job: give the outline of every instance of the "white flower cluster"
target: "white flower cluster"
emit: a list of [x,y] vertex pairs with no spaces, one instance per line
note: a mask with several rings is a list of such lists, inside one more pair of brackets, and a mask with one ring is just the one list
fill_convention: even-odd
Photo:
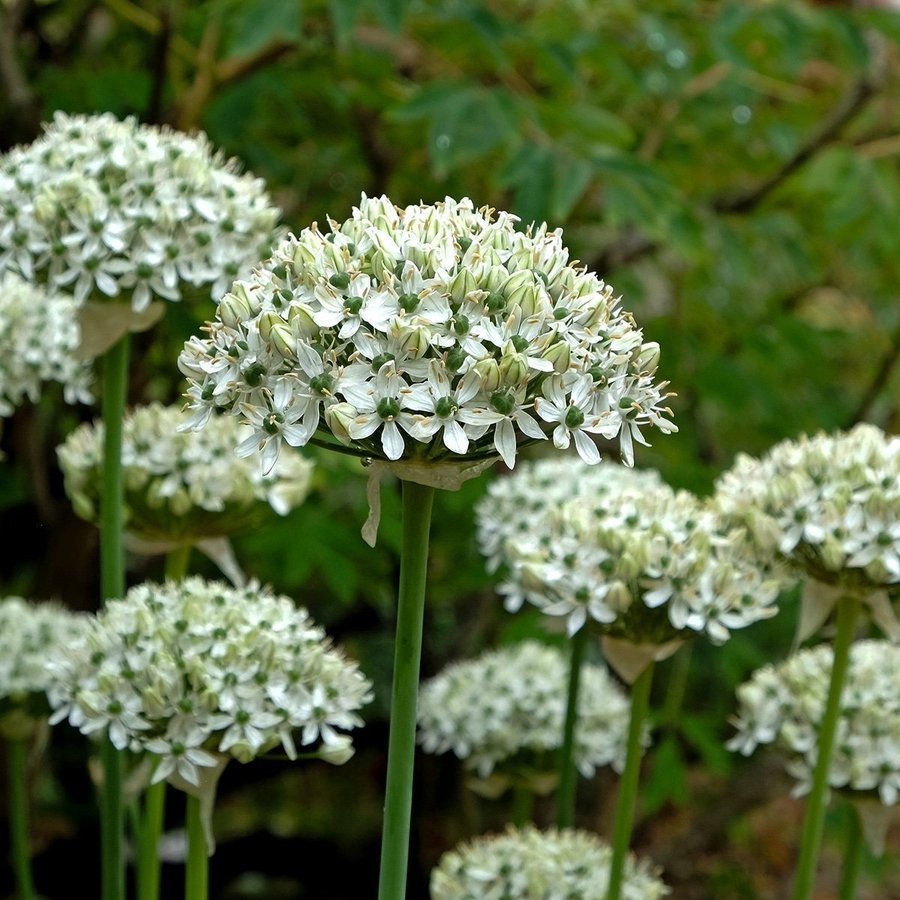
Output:
[[109,114],[86,116],[57,113],[40,138],[30,145],[15,148],[0,159],[0,271],[11,268],[29,280],[38,280],[55,289],[66,288],[78,301],[129,294],[135,311],[144,310],[153,299],[180,300],[184,284],[208,289],[218,299],[234,279],[269,252],[280,212],[272,206],[261,180],[240,173],[237,164],[215,152],[204,135],[188,135],[167,129],[141,125],[132,117],[121,122]]
[[482,554],[486,557],[489,571],[494,572],[507,561],[508,548],[516,548],[522,541],[537,540],[545,543],[550,538],[544,522],[566,502],[579,498],[588,502],[626,487],[654,486],[662,484],[659,474],[654,470],[638,470],[607,462],[589,466],[579,459],[567,456],[525,462],[507,476],[493,479],[485,496],[476,507],[477,541]]
[[322,233],[315,224],[280,245],[266,264],[222,299],[207,338],[191,338],[179,360],[198,428],[214,408],[225,408],[255,427],[241,450],[248,455],[259,451],[270,466],[283,442],[297,447],[322,438],[373,459],[434,461],[455,457],[488,458],[498,454],[512,468],[519,443],[551,438],[558,449],[574,444],[585,461],[596,462],[600,456],[590,436],[619,437],[624,457],[631,461],[633,441],[645,442],[640,429],[651,424],[666,432],[676,430],[663,406],[665,384],[654,383],[660,348],[646,342],[609,287],[595,275],[570,263],[560,232],[541,227],[526,232],[515,230],[515,216],[476,208],[468,199],[397,208],[386,198],[363,198],[350,219]]
[[[431,875],[430,900],[581,900],[604,900],[607,892],[612,851],[610,847],[593,834],[573,829],[540,831],[531,826],[520,829],[508,828],[505,833],[475,839],[444,854]],[[626,863],[621,895],[624,900],[659,900],[670,892],[655,870],[645,861],[629,857]]]
[[[451,750],[483,779],[496,769],[514,779],[520,771],[528,775],[555,770],[565,715],[568,661],[560,649],[529,641],[486,653],[474,660],[454,663],[421,686],[418,706],[419,742],[427,753],[443,753]],[[596,768],[611,764],[620,770],[624,761],[630,707],[624,693],[601,666],[583,665],[574,753],[575,763],[584,777],[591,778]]]
[[88,617],[70,611],[54,603],[32,603],[15,596],[0,599],[0,733],[9,733],[24,725],[27,730],[29,720],[46,719],[49,714],[49,707],[45,693],[52,681],[46,666],[48,657],[57,647],[69,644],[81,634],[87,625]]
[[704,632],[717,644],[729,639],[729,631],[775,615],[780,582],[751,555],[746,532],[740,527],[726,528],[709,505],[690,494],[647,479],[642,483],[624,484],[598,497],[578,497],[545,518],[541,533],[508,542],[506,553],[511,571],[500,591],[507,595],[507,607],[514,610],[526,599],[548,615],[566,617],[568,633],[573,634],[591,619],[604,633],[636,643],[664,644],[686,631]]
[[[125,488],[126,524],[131,532],[147,540],[173,540],[239,533],[258,521],[269,506],[282,516],[304,500],[310,488],[312,463],[296,453],[282,455],[273,471],[264,475],[251,461],[234,457],[234,448],[241,442],[240,424],[232,417],[216,416],[202,433],[182,433],[177,430],[186,418],[180,408],[154,403],[131,410],[124,419],[122,458]],[[67,493],[78,515],[93,522],[98,516],[103,469],[104,426],[101,420],[75,429],[57,450]]]
[[33,402],[39,400],[42,381],[54,381],[63,385],[66,403],[91,402],[90,384],[91,372],[87,363],[76,359],[75,354],[80,342],[80,331],[76,316],[77,304],[69,297],[34,286],[12,273],[0,275],[0,417],[9,416],[25,398]]
[[361,725],[357,710],[371,699],[370,684],[354,664],[333,648],[323,632],[293,601],[254,584],[240,590],[193,576],[181,582],[137,585],[122,599],[111,601],[93,620],[84,637],[61,649],[49,664],[53,678],[47,694],[55,710],[51,723],[67,720],[85,734],[106,732],[116,748],[149,753],[161,758],[152,778],[157,782],[176,772],[187,782],[198,784],[198,767],[216,766],[215,752],[246,762],[280,745],[291,759],[297,757],[297,743],[306,748],[322,740],[325,752],[333,762],[350,756],[350,738],[336,731]]
[[[849,668],[841,699],[841,709],[829,780],[831,787],[877,793],[884,805],[896,805],[900,791],[900,646],[885,640],[858,641],[851,647]],[[759,745],[772,743],[789,753],[788,772],[798,780],[797,794],[809,791],[817,757],[817,731],[825,707],[833,661],[833,646],[823,644],[799,652],[778,666],[767,666],[755,672],[751,679],[738,688],[739,711],[736,736],[729,741],[728,748],[748,755]]]
[[732,469],[720,478],[717,492],[719,505],[728,516],[746,522],[763,558],[778,555],[819,581],[865,592],[900,582],[900,439],[868,424],[860,424],[848,432],[818,435],[780,443],[759,460],[741,455]]

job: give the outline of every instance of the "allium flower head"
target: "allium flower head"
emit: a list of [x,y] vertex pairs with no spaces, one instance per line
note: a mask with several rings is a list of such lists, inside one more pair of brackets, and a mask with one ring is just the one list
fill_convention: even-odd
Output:
[[717,644],[726,641],[730,630],[775,615],[780,582],[750,556],[746,534],[741,528],[726,528],[710,506],[690,494],[647,479],[642,483],[624,484],[596,498],[580,497],[569,501],[545,518],[539,534],[507,542],[508,578],[501,590],[508,596],[508,607],[516,607],[524,597],[548,615],[565,617],[570,635],[590,620],[604,633],[630,642],[661,645],[691,632],[705,633]]
[[[419,741],[426,752],[441,753],[452,750],[481,779],[498,772],[507,784],[524,784],[555,770],[565,715],[568,662],[564,654],[556,648],[529,641],[486,653],[474,660],[454,663],[421,686],[418,709]],[[598,767],[611,764],[619,770],[623,766],[630,708],[624,694],[603,668],[587,664],[583,666],[574,754],[576,765],[584,777],[590,778]]]
[[47,694],[55,710],[51,723],[67,720],[84,733],[106,733],[117,748],[152,753],[160,760],[153,777],[155,782],[174,774],[191,784],[199,784],[200,769],[217,765],[215,753],[246,762],[280,745],[291,759],[297,756],[297,744],[307,748],[320,744],[333,761],[347,756],[349,738],[339,732],[362,724],[356,711],[371,698],[370,684],[354,664],[332,647],[321,629],[289,599],[253,584],[242,590],[192,577],[180,582],[137,585],[122,599],[110,601],[92,622],[84,637],[63,648],[49,663],[53,679]]
[[718,481],[718,502],[726,514],[747,524],[762,558],[779,555],[796,568],[820,582],[863,593],[900,582],[900,438],[887,436],[875,426],[861,423],[848,432],[817,435],[779,443],[759,460],[740,455],[733,468]]
[[74,356],[80,342],[80,331],[76,317],[77,304],[68,296],[37,287],[10,273],[0,276],[0,397],[0,417],[11,415],[15,408],[25,399],[35,402],[39,399],[42,382],[53,381],[63,385],[65,400],[70,403],[91,401],[89,387],[91,376],[89,365]]
[[153,299],[180,300],[185,285],[204,289],[217,298],[270,247],[279,213],[271,204],[261,180],[240,173],[236,164],[215,152],[205,137],[139,124],[132,117],[121,121],[109,114],[88,116],[57,113],[41,137],[30,145],[15,148],[0,159],[0,271],[11,268],[27,278],[73,293],[77,300],[127,297],[137,312],[146,308]]
[[88,622],[87,616],[74,613],[54,603],[31,603],[19,597],[6,597],[0,601],[0,733],[13,737],[18,730],[28,731],[35,720],[47,719],[50,708],[45,694],[52,680],[46,667],[47,658],[56,648],[69,644],[81,634]]
[[[508,828],[505,833],[475,839],[444,854],[431,875],[430,900],[570,900],[605,900],[608,886],[612,849],[593,834],[573,829],[540,831],[531,826],[520,829]],[[658,900],[670,893],[653,867],[632,857],[627,860],[621,894],[623,900]]]
[[547,542],[550,538],[545,522],[567,502],[579,498],[589,503],[625,487],[656,486],[662,484],[659,474],[654,470],[639,470],[605,462],[590,466],[579,459],[566,456],[522,463],[508,476],[495,478],[491,483],[486,494],[476,507],[477,537],[479,548],[486,558],[489,571],[495,571],[506,562],[506,552],[515,552],[523,541]]
[[[283,516],[307,497],[313,464],[296,453],[284,454],[272,471],[264,475],[252,461],[235,457],[234,450],[243,437],[239,423],[232,417],[216,416],[202,433],[178,432],[186,417],[181,409],[156,403],[133,409],[124,419],[122,456],[125,488],[126,525],[130,532],[146,540],[165,541],[204,538],[241,532],[257,523],[270,507]],[[67,491],[77,513],[89,521],[97,520],[103,472],[103,422],[83,425],[71,433],[57,451]]]
[[[900,646],[888,641],[867,640],[851,646],[849,670],[841,698],[841,710],[829,779],[831,787],[878,794],[884,805],[896,805],[900,788]],[[798,652],[780,665],[763,667],[738,689],[739,711],[736,723],[737,733],[727,746],[748,755],[759,745],[772,743],[788,754],[788,770],[798,781],[796,793],[805,794],[810,788],[817,757],[818,729],[825,707],[833,661],[832,645],[824,644]]]
[[397,208],[386,198],[363,198],[349,219],[320,232],[316,224],[284,242],[250,280],[237,282],[220,303],[207,338],[191,338],[179,359],[198,426],[214,408],[226,408],[256,428],[243,449],[271,464],[283,443],[298,446],[320,439],[373,459],[436,462],[499,456],[512,468],[519,444],[550,438],[559,449],[574,445],[587,462],[600,459],[591,435],[619,439],[624,457],[631,461],[633,441],[644,443],[643,426],[675,431],[663,406],[665,385],[655,381],[659,346],[646,342],[607,284],[570,262],[560,232],[541,227],[517,231],[515,216],[476,208],[468,199]]

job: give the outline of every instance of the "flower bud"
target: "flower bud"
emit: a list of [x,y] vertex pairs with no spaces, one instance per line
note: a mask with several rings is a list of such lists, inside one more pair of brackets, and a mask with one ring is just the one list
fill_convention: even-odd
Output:
[[328,763],[335,765],[342,765],[351,759],[356,752],[349,737],[345,735],[340,735],[330,743],[323,744],[318,753],[319,758]]
[[497,390],[501,383],[501,379],[499,367],[497,361],[492,358],[484,358],[475,363],[474,368],[481,378],[481,390],[487,393],[491,393]]
[[528,368],[526,357],[520,353],[503,355],[499,363],[499,372],[501,383],[506,386],[511,387],[516,387],[527,382],[528,376]]
[[341,402],[326,407],[324,411],[324,417],[331,431],[341,442],[349,444],[351,440],[349,429],[357,417],[357,409],[347,402]]
[[531,315],[537,308],[538,291],[534,276],[531,270],[521,270],[514,273],[507,281],[503,288],[503,292],[507,299],[510,307],[521,308],[523,315]]
[[300,337],[307,339],[315,337],[319,332],[319,326],[315,323],[311,308],[305,304],[296,304],[292,304],[288,312],[288,319],[293,331],[297,333]]
[[239,281],[235,283],[231,291],[222,298],[218,306],[218,315],[223,324],[231,328],[237,328],[241,323],[250,319],[258,312],[259,306],[250,293],[247,284]]
[[542,354],[542,358],[550,362],[553,366],[553,370],[558,374],[563,374],[568,370],[571,359],[571,349],[566,341],[560,340],[548,347]]
[[660,356],[660,348],[658,342],[649,342],[642,345],[637,353],[637,360],[638,370],[643,374],[652,375],[656,373],[658,367]]
[[291,328],[281,320],[271,326],[269,340],[276,351],[285,359],[292,360],[297,358],[295,346],[295,338]]
[[464,267],[454,276],[449,285],[450,293],[453,300],[457,303],[462,303],[471,292],[478,290],[479,286],[473,274],[469,268]]
[[429,333],[427,328],[422,326],[405,326],[398,329],[398,344],[401,349],[415,359],[419,359],[423,357],[428,350],[430,345],[429,340]]

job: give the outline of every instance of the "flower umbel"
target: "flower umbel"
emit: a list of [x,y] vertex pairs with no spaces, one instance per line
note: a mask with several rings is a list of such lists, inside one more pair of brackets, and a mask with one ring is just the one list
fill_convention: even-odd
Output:
[[665,407],[665,383],[655,383],[657,346],[646,342],[607,284],[569,261],[560,231],[539,227],[517,231],[515,216],[476,207],[468,200],[396,208],[387,198],[364,197],[349,219],[321,232],[315,224],[281,244],[249,281],[239,281],[221,302],[207,338],[191,338],[180,358],[196,423],[202,426],[211,408],[222,408],[260,427],[258,446],[270,464],[283,443],[298,447],[315,440],[373,459],[435,462],[498,456],[512,468],[520,444],[552,437],[559,448],[573,440],[588,463],[599,459],[590,435],[620,439],[623,454],[630,463],[632,439],[644,442],[641,431],[647,425],[674,432]]
[[39,399],[42,383],[48,381],[59,382],[63,387],[66,401],[88,403],[92,400],[89,388],[91,378],[90,367],[75,356],[80,340],[80,331],[76,316],[77,304],[71,297],[32,285],[11,272],[0,277],[0,417],[11,415],[15,408],[26,399],[35,402]]
[[[529,826],[522,829],[508,828],[504,833],[475,839],[444,854],[431,875],[430,900],[494,900],[551,900],[576,897],[582,900],[605,900],[609,880],[610,848],[593,834],[569,829],[543,832]],[[622,894],[623,900],[659,900],[670,892],[648,862],[631,858],[627,864]]]
[[77,300],[128,297],[136,312],[144,309],[155,299],[180,300],[185,286],[203,288],[216,299],[271,246],[279,213],[272,205],[261,180],[240,173],[237,164],[216,153],[204,135],[187,135],[167,128],[140,125],[133,117],[120,121],[110,114],[88,116],[57,113],[41,137],[0,157],[0,271],[10,268],[25,277],[72,293]]
[[[512,784],[523,784],[555,769],[566,706],[567,661],[561,650],[530,641],[486,653],[474,660],[454,663],[421,686],[418,711],[419,741],[426,752],[441,753],[452,750],[481,779],[497,771]],[[593,665],[583,666],[575,751],[576,764],[584,777],[589,778],[599,766],[610,765],[622,770],[629,711],[626,696],[603,668]]]
[[[890,641],[870,640],[855,643],[851,648],[849,670],[842,694],[837,739],[828,778],[831,787],[878,794],[884,805],[896,806],[900,791],[900,647]],[[831,644],[823,644],[796,654],[780,665],[763,667],[738,689],[739,712],[735,724],[738,731],[727,746],[748,756],[759,745],[772,743],[789,754],[788,771],[797,780],[796,795],[808,793],[817,756],[817,732],[825,705],[834,654]]]
[[[282,454],[273,470],[264,476],[255,462],[234,455],[246,432],[233,417],[215,416],[201,433],[178,432],[186,417],[180,409],[155,403],[132,410],[124,419],[122,456],[125,490],[126,526],[130,532],[146,540],[168,541],[232,534],[245,530],[263,517],[269,508],[283,516],[305,499],[310,485],[312,463],[296,453]],[[97,520],[103,465],[103,422],[83,425],[71,433],[57,450],[67,492],[77,513],[89,521]]]
[[298,747],[345,745],[347,738],[340,733],[362,724],[356,711],[371,698],[369,683],[354,664],[332,647],[321,629],[287,598],[253,584],[240,590],[193,576],[181,582],[137,585],[123,599],[111,601],[93,620],[85,636],[57,652],[49,665],[53,678],[47,694],[55,710],[51,722],[66,720],[85,733],[106,733],[117,748],[154,754],[160,760],[153,777],[157,781],[175,773],[189,783],[198,784],[199,768],[215,766],[214,752],[246,762],[280,745],[290,758],[296,757]]

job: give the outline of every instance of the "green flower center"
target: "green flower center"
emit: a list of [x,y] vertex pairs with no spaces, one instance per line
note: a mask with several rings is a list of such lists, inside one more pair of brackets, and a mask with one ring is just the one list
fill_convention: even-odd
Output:
[[418,295],[410,293],[405,293],[399,297],[398,302],[399,306],[407,313],[412,313],[417,307],[420,301]]
[[449,418],[458,408],[457,404],[449,397],[445,396],[438,399],[435,405],[435,413],[441,418]]
[[377,413],[381,419],[388,421],[392,420],[399,415],[401,408],[399,402],[393,398],[382,398],[378,403],[376,409]]
[[579,427],[584,423],[585,417],[582,411],[577,406],[570,406],[567,411],[565,416],[564,423],[567,428],[572,429]]
[[502,415],[507,415],[511,413],[515,406],[515,399],[509,391],[498,390],[491,395],[490,402],[493,408]]
[[310,386],[312,390],[319,394],[326,394],[331,393],[334,387],[335,381],[334,377],[327,373],[322,373],[310,379]]
[[263,419],[262,427],[265,432],[273,436],[278,434],[280,430],[280,426],[284,423],[284,417],[281,413],[275,412],[271,412]]

